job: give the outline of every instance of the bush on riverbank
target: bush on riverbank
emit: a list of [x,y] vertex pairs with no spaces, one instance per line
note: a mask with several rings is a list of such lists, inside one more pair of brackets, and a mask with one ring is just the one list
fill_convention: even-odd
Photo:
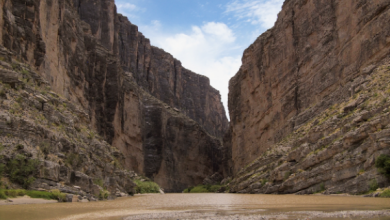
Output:
[[387,189],[383,191],[379,196],[383,198],[390,198],[390,189]]
[[197,185],[199,186],[191,187],[190,187],[184,190],[183,193],[214,193],[218,191],[222,186],[218,185]]
[[53,200],[64,201],[66,197],[66,194],[62,193],[58,190],[54,190],[50,192],[40,191],[34,191],[19,189],[13,189],[11,190],[0,190],[0,199],[15,198],[19,196],[24,196],[26,195],[32,198],[40,198],[49,200]]
[[134,181],[137,186],[135,188],[136,193],[142,193],[140,194],[151,193],[158,193],[160,192],[160,188],[157,183],[151,181],[147,181],[135,180]]

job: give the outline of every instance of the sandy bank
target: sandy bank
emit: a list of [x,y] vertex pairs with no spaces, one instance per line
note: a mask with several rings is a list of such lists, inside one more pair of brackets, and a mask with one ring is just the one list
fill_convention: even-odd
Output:
[[49,200],[37,198],[31,198],[28,196],[22,196],[24,197],[10,198],[6,200],[0,200],[0,205],[13,205],[30,204],[41,204],[54,203],[58,203],[58,201],[56,200]]

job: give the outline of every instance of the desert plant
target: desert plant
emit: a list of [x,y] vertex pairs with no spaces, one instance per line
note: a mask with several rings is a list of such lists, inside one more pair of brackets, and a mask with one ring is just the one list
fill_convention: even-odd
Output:
[[71,153],[68,156],[67,154],[66,162],[65,160],[66,164],[67,164],[71,167],[79,167],[77,166],[81,165],[82,161],[81,157],[77,154]]
[[320,185],[320,192],[325,191],[326,187],[325,189],[325,185],[326,184],[322,183]]
[[4,200],[8,198],[7,197],[4,192],[5,191],[0,190],[0,200]]
[[211,192],[217,192],[220,188],[221,190],[221,186],[219,185],[212,185],[208,187],[208,190]]
[[17,150],[21,150],[24,149],[24,145],[22,144],[17,144],[16,147]]
[[378,184],[376,179],[372,179],[369,183],[369,187],[370,191],[376,191],[378,188]]
[[46,155],[50,153],[50,144],[47,142],[45,141],[41,143],[40,144],[39,146],[41,151]]
[[390,177],[390,157],[387,155],[382,154],[376,159],[375,164],[376,167],[380,173],[388,177]]
[[383,191],[379,196],[383,198],[390,198],[390,189],[387,189]]
[[99,186],[103,188],[103,180],[101,179],[95,179],[93,182],[94,184]]
[[104,190],[100,190],[98,197],[100,201],[101,200],[107,199],[110,193],[108,191]]
[[186,193],[214,193],[221,189],[222,186],[220,185],[198,185],[198,186],[186,188],[183,192]]
[[194,187],[188,187],[190,188],[186,188],[183,192],[184,193],[190,193],[191,191]]
[[12,63],[11,65],[13,70],[16,70],[18,67],[19,66],[15,63]]
[[190,192],[191,193],[209,193],[209,191],[206,187],[205,185],[198,185],[200,186],[193,187]]
[[9,190],[5,190],[3,191],[7,197],[16,198],[14,197],[22,196],[26,195],[26,191],[22,189],[13,189]]
[[136,185],[137,185],[135,189],[136,193],[142,193],[140,194],[149,193],[159,193],[159,189],[160,189],[156,182],[148,181],[135,180]]
[[35,181],[34,175],[38,169],[39,161],[35,159],[28,159],[22,155],[17,155],[15,159],[13,159],[9,162],[7,167],[8,169],[9,177],[11,181],[19,184],[26,188],[30,185]]
[[56,199],[61,202],[66,200],[66,195],[65,193],[61,193],[58,189],[55,189],[50,191],[52,193],[52,197]]
[[286,180],[290,177],[291,173],[291,171],[288,171],[284,173],[284,180]]

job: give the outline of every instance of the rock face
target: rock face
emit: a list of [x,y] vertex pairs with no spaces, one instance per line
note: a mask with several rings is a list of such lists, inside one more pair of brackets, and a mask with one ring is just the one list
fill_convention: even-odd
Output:
[[[390,184],[389,179],[379,172],[375,166],[375,162],[380,155],[390,155],[389,101],[390,95],[389,79],[390,75],[390,58],[385,64],[374,69],[372,74],[355,78],[352,86],[355,95],[338,104],[334,105],[318,114],[287,137],[282,141],[268,149],[263,155],[252,162],[236,174],[235,178],[230,184],[230,192],[249,193],[287,193],[308,194],[321,192],[327,194],[347,193],[358,194],[374,190],[378,187],[385,187]],[[308,114],[316,109],[312,107],[304,112]]]
[[[387,24],[390,17],[390,0],[360,1],[348,0],[344,1],[286,0],[276,22],[274,27],[263,34],[245,51],[242,60],[242,65],[236,76],[231,79],[229,87],[229,108],[231,123],[233,173],[237,174],[240,169],[244,168],[247,164],[260,156],[273,146],[332,105],[342,102],[354,95],[354,79],[368,75],[390,55],[390,29]],[[312,111],[306,111],[309,107]]]
[[14,58],[32,65],[48,83],[54,91],[74,103],[78,103],[87,111],[90,125],[107,141],[123,153],[125,167],[154,179],[167,191],[178,191],[201,182],[205,177],[222,169],[215,159],[215,154],[220,154],[221,144],[219,140],[227,129],[228,124],[218,91],[211,87],[208,79],[183,68],[180,63],[169,54],[158,48],[151,46],[149,40],[139,33],[137,27],[129,22],[126,17],[118,14],[113,0],[0,0],[0,43],[14,54]]
[[[12,60],[12,54],[0,45],[0,77],[11,75],[19,81],[12,86],[15,81],[5,80],[0,81],[0,164],[5,164],[7,176],[12,182],[16,182],[16,187],[24,186],[36,190],[50,190],[57,189],[64,193],[83,196],[92,201],[98,199],[105,187],[111,198],[115,198],[118,191],[123,195],[134,194],[135,184],[131,181],[135,176],[135,172],[130,172],[124,169],[124,156],[118,149],[114,148],[88,127],[89,117],[81,107],[59,96],[51,90],[47,82],[40,77],[38,73],[25,64]],[[26,185],[24,178],[33,177],[37,179],[32,183]],[[34,169],[29,171],[23,167],[22,163],[29,163]],[[11,167],[14,163],[18,164],[16,170]]]

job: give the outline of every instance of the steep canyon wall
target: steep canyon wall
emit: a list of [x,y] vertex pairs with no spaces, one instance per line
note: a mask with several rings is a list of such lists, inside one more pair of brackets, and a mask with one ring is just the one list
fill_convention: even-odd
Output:
[[91,127],[104,137],[106,141],[120,150],[125,156],[124,162],[126,168],[144,174],[153,179],[168,191],[179,191],[189,186],[200,183],[207,175],[223,170],[218,160],[222,145],[220,139],[227,129],[228,123],[219,92],[210,86],[209,79],[183,68],[180,62],[161,49],[151,46],[150,41],[139,32],[137,27],[129,22],[126,17],[116,13],[115,0],[0,0],[2,8],[0,16],[0,43],[14,54],[18,60],[33,65],[56,93],[73,102],[78,103],[87,111]]
[[330,0],[286,0],[274,26],[259,37],[244,53],[240,70],[230,81],[229,90],[229,108],[232,132],[232,160],[234,164],[234,174],[244,167],[249,163],[263,154],[272,146],[276,144],[329,107],[354,95],[353,88],[355,79],[361,76],[366,76],[389,56],[390,42],[390,29],[387,24],[390,17],[389,0],[360,1],[348,0],[342,1]]

